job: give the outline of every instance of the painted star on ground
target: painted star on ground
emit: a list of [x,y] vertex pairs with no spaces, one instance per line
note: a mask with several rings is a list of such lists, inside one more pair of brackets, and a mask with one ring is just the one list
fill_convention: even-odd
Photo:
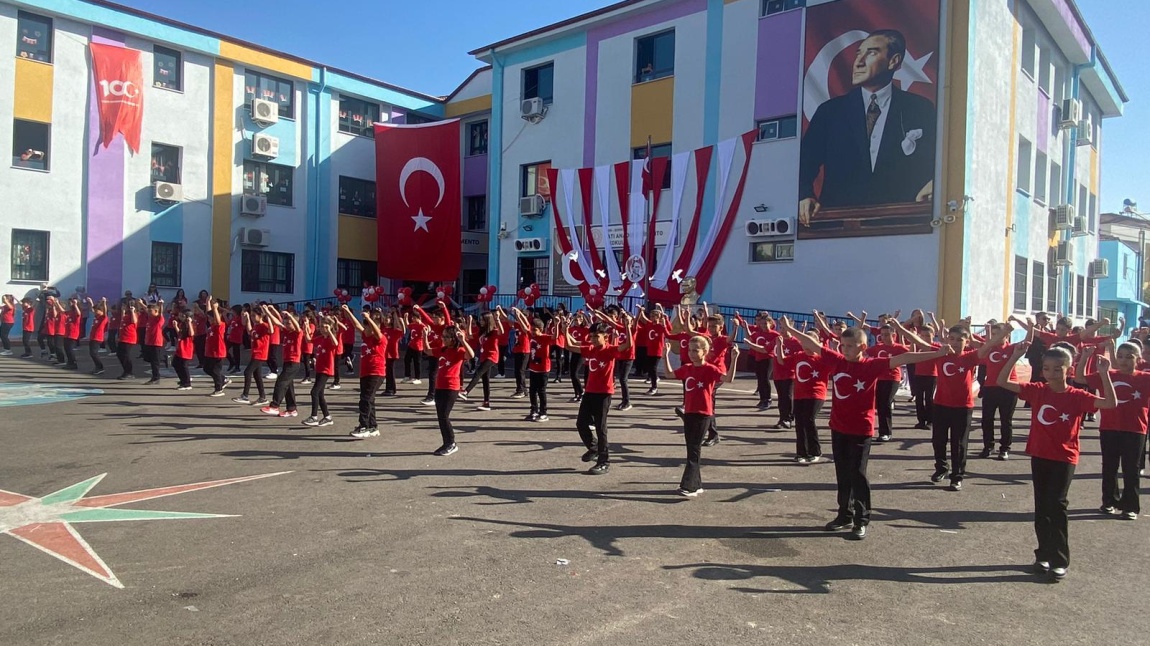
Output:
[[110,569],[72,526],[76,523],[218,518],[234,515],[125,509],[112,509],[121,505],[280,475],[291,472],[272,473],[84,498],[108,474],[102,474],[40,498],[0,490],[0,533],[12,536],[117,588],[124,587]]

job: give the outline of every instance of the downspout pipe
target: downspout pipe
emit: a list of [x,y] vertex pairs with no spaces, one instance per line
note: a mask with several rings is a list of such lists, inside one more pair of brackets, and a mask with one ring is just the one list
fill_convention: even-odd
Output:
[[320,85],[311,84],[309,91],[315,96],[314,107],[314,123],[311,140],[311,149],[308,187],[312,213],[314,214],[310,239],[314,253],[309,264],[309,284],[314,294],[307,294],[307,298],[318,298],[325,287],[319,285],[319,265],[320,247],[324,242],[326,237],[322,235],[323,229],[326,219],[321,212],[319,189],[320,153],[322,115],[321,102],[327,87],[327,67],[319,67]]

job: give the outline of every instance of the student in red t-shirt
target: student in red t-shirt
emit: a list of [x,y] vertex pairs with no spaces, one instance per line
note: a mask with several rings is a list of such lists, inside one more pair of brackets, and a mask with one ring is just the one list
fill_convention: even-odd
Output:
[[[1099,510],[1106,514],[1120,514],[1125,520],[1136,520],[1140,513],[1139,486],[1139,461],[1146,441],[1150,403],[1150,372],[1135,369],[1142,352],[1138,345],[1128,342],[1120,345],[1114,353],[1115,369],[1110,371],[1109,376],[1114,388],[1117,406],[1111,410],[1104,409],[1101,413],[1099,437],[1102,457],[1102,504]],[[1085,351],[1074,384],[1098,390],[1102,387],[1101,372],[1085,375],[1085,365],[1091,358]],[[1120,466],[1123,474],[1123,486],[1120,492],[1118,486],[1118,471]]]
[[[250,312],[244,312],[243,319],[244,326],[250,338],[251,352],[248,364],[244,371],[244,386],[241,395],[231,400],[237,403],[263,406],[268,403],[263,378],[263,369],[268,357],[272,332],[271,327],[267,320],[268,314],[268,306],[264,303],[257,306],[253,306]],[[253,379],[257,388],[258,398],[254,403],[250,398],[250,390]]]
[[[224,389],[228,382],[223,375],[223,360],[229,354],[226,346],[227,336],[227,324],[223,318],[220,301],[212,298],[208,295],[204,303],[197,302],[192,306],[198,309],[202,308],[206,309],[202,319],[193,318],[193,324],[197,320],[203,320],[206,328],[202,336],[198,327],[194,330],[193,345],[193,350],[196,350],[197,339],[202,338],[202,344],[203,361],[201,365],[203,370],[213,381],[213,392],[208,396],[217,397],[226,395]],[[237,353],[236,361],[240,360]]]
[[[576,425],[581,438],[587,450],[582,457],[583,462],[597,461],[595,465],[587,472],[592,475],[600,475],[609,472],[609,449],[607,419],[614,390],[614,365],[620,349],[631,343],[628,338],[624,338],[622,346],[616,345],[606,324],[596,323],[589,328],[586,342],[579,346],[580,355],[588,370],[586,387],[580,405]],[[577,340],[571,334],[571,322],[565,319],[561,323],[560,333],[565,336],[569,348],[574,348]]]
[[736,346],[731,349],[730,368],[726,373],[713,362],[707,361],[712,349],[709,337],[697,335],[688,340],[688,360],[677,369],[672,369],[670,361],[670,343],[666,344],[664,355],[664,368],[667,375],[683,382],[684,387],[683,412],[684,433],[687,455],[687,461],[678,491],[681,496],[694,497],[703,492],[701,479],[700,460],[704,437],[711,428],[714,415],[714,396],[719,383],[731,383],[734,379],[739,351]]
[[[298,319],[287,309],[277,312],[276,308],[270,307],[268,311],[269,321],[273,326],[280,329],[282,356],[282,365],[276,377],[271,401],[268,405],[260,409],[262,413],[284,417],[298,417],[297,405],[294,385],[296,376],[300,373],[303,336]],[[280,410],[281,401],[287,406],[284,410]]]
[[478,340],[479,352],[478,356],[479,364],[466,387],[459,393],[459,398],[466,401],[478,382],[482,382],[483,398],[478,410],[485,411],[491,411],[490,396],[490,375],[499,361],[500,355],[500,345],[504,332],[505,317],[500,309],[493,312],[485,312],[480,316],[478,324],[479,335]]
[[[794,372],[794,406],[796,442],[796,462],[809,465],[820,462],[823,456],[816,423],[816,417],[823,407],[826,397],[828,374],[815,368],[820,356],[807,353],[803,348],[803,344],[790,332],[784,330],[782,334],[776,341],[776,358],[775,369]],[[801,332],[814,343],[820,343],[817,334]],[[784,344],[794,344],[797,349],[793,351],[784,351]]]
[[383,310],[376,308],[381,334],[384,344],[384,359],[385,375],[384,388],[382,394],[386,396],[393,396],[397,394],[397,381],[395,375],[395,364],[400,358],[400,346],[406,331],[406,324],[395,308]]
[[[980,396],[982,400],[981,421],[983,440],[983,447],[979,458],[988,459],[993,454],[995,445],[995,417],[999,419],[1000,437],[998,460],[1009,460],[1013,437],[1013,417],[1017,404],[1018,397],[1015,393],[997,386],[998,376],[1015,348],[1008,342],[1013,329],[1011,321],[1019,320],[1012,317],[1007,323],[998,323],[991,326],[991,337],[978,349],[982,363],[986,368],[986,379],[980,390]],[[1016,374],[1010,374],[1010,380],[1016,380]]]
[[759,400],[757,406],[758,410],[768,410],[772,404],[772,383],[774,376],[776,353],[776,346],[775,341],[780,335],[775,329],[775,322],[767,311],[762,311],[756,314],[754,325],[748,326],[746,337],[753,358],[757,384],[757,389]]
[[670,324],[664,310],[661,305],[656,305],[649,318],[641,309],[637,317],[638,329],[636,337],[646,347],[646,371],[650,387],[646,394],[650,396],[656,395],[658,391],[658,369],[662,362],[666,335],[670,333]]
[[[425,342],[425,352],[435,357],[438,364],[436,371],[434,401],[443,444],[433,452],[437,456],[446,456],[455,453],[458,449],[455,440],[454,428],[450,420],[450,415],[459,396],[461,384],[461,373],[463,362],[476,357],[473,349],[469,346],[463,333],[453,326],[448,326],[441,332],[442,342],[434,346],[429,339]],[[430,329],[425,329],[424,334],[430,336]]]
[[62,315],[63,308],[58,298],[49,295],[46,302],[44,329],[48,347],[48,360],[58,366],[66,365],[63,348],[62,337],[63,320]]
[[33,358],[31,342],[32,337],[36,330],[35,325],[35,305],[32,299],[27,297],[21,300],[22,312],[22,343],[24,347],[24,352],[20,358]]
[[[568,367],[569,376],[573,391],[573,396],[570,401],[575,404],[581,401],[586,388],[580,378],[579,371],[583,364],[584,358],[580,350],[586,341],[591,322],[584,311],[576,311],[569,321],[568,335],[570,339],[564,339],[566,343],[566,349],[569,354]],[[574,339],[574,343],[569,342]]]
[[104,374],[104,366],[99,357],[99,349],[106,336],[108,324],[108,306],[106,298],[102,298],[97,304],[89,297],[85,297],[89,309],[92,313],[93,319],[88,341],[89,355],[94,367],[91,374],[98,376]]
[[11,343],[9,336],[15,322],[16,298],[11,294],[4,294],[0,303],[0,342],[3,348],[0,352],[0,356],[12,356]]
[[527,397],[528,385],[528,363],[531,357],[531,324],[520,321],[520,317],[515,315],[513,307],[513,316],[516,321],[514,328],[514,342],[511,347],[516,388],[512,396],[513,400]]
[[172,321],[172,328],[176,334],[175,349],[172,365],[178,379],[177,390],[182,391],[192,390],[191,380],[188,363],[194,356],[195,344],[195,332],[194,315],[189,311],[184,311],[174,317]]
[[1038,544],[1034,566],[1037,573],[1046,574],[1055,582],[1066,576],[1069,563],[1067,496],[1079,456],[1079,432],[1084,415],[1097,409],[1114,409],[1118,404],[1110,373],[1110,361],[1104,357],[1098,359],[1098,380],[1105,396],[1099,397],[1068,385],[1072,360],[1070,353],[1060,348],[1051,347],[1044,353],[1042,368],[1046,383],[1018,384],[1009,380],[1011,370],[1026,351],[1028,343],[1018,343],[998,377],[997,385],[1019,394],[1019,399],[1031,403],[1031,425],[1026,450],[1030,456],[1035,505],[1035,532]]
[[802,342],[806,352],[819,357],[812,367],[828,375],[833,398],[830,422],[838,495],[838,516],[824,527],[829,532],[853,527],[851,537],[856,540],[865,539],[870,518],[871,500],[867,466],[875,424],[875,387],[877,381],[895,367],[945,356],[949,349],[945,346],[933,352],[907,353],[886,359],[866,358],[867,334],[862,328],[848,328],[839,337],[841,353],[825,348],[811,338],[801,335],[784,316],[779,326]]
[[360,354],[360,391],[358,408],[359,412],[358,425],[350,432],[351,436],[360,439],[379,436],[376,416],[375,403],[377,392],[385,379],[386,342],[381,332],[378,312],[364,311],[362,324],[345,303],[340,309],[346,323],[361,335],[362,343]]
[[121,304],[121,312],[116,353],[123,371],[118,380],[134,379],[134,370],[130,352],[133,346],[138,343],[138,332],[137,328],[139,319],[136,302],[130,298],[126,298]]
[[304,313],[299,317],[301,336],[300,361],[303,377],[301,384],[313,384],[312,371],[314,367],[314,342],[316,322],[315,307],[311,302],[304,305]]
[[528,341],[528,359],[526,366],[528,373],[528,384],[530,399],[530,411],[524,420],[536,422],[545,422],[549,420],[548,414],[547,389],[551,358],[551,349],[555,342],[558,334],[559,318],[555,316],[546,328],[543,319],[535,318],[529,322],[525,313],[513,306],[512,313],[518,322],[520,333]]
[[243,306],[235,305],[231,309],[226,322],[225,332],[226,354],[228,361],[227,374],[239,374],[242,370],[242,354],[245,331],[243,320]]
[[[895,395],[902,380],[902,368],[894,368],[880,378],[876,386],[876,412],[879,425],[878,439],[881,443],[891,441],[893,434],[893,403]],[[891,323],[885,323],[878,328],[879,343],[867,348],[866,355],[872,358],[887,358],[900,355],[910,351],[909,347],[898,342],[896,327],[898,320],[893,318]],[[865,322],[865,311],[863,315]]]
[[438,360],[433,355],[427,355],[427,350],[437,348],[441,343],[441,334],[447,326],[452,325],[452,318],[445,301],[437,299],[436,303],[438,307],[429,315],[418,303],[411,308],[415,314],[428,328],[428,333],[424,335],[425,341],[424,353],[427,357],[426,368],[428,387],[426,396],[420,403],[427,406],[434,405],[434,395],[438,365]]
[[65,307],[58,299],[54,301],[57,315],[56,322],[56,339],[57,347],[62,353],[64,358],[63,367],[69,370],[77,370],[78,366],[76,362],[75,349],[80,333],[80,324],[81,312],[77,298],[72,296]]
[[[629,378],[636,355],[636,325],[633,318],[626,310],[617,305],[607,307],[605,312],[601,311],[593,311],[593,317],[614,329],[616,337],[615,341],[620,348],[616,364],[616,378],[619,382],[621,394],[621,401],[615,410],[624,411],[633,409],[630,396]],[[630,346],[624,346],[624,340],[629,340]]]
[[424,347],[423,330],[427,325],[411,311],[403,315],[408,331],[408,341],[404,356],[404,370],[405,374],[404,383],[421,384],[421,365]]
[[337,319],[331,316],[323,316],[314,330],[304,329],[305,338],[312,343],[315,362],[315,379],[311,389],[311,414],[302,424],[309,426],[330,426],[334,423],[330,415],[324,391],[327,381],[336,374],[336,358],[338,353],[340,328]]
[[151,370],[151,378],[146,385],[158,384],[160,380],[159,366],[162,357],[164,341],[163,336],[163,330],[165,319],[162,309],[163,301],[148,305],[148,315],[144,338],[144,359],[149,363]]

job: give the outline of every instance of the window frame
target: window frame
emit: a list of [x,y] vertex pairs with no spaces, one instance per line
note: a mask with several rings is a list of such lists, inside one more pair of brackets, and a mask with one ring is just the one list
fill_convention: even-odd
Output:
[[[792,114],[758,120],[756,122],[757,135],[756,136],[756,143],[772,141],[780,141],[790,139],[798,138],[798,118],[797,114]],[[775,124],[774,136],[770,137],[764,137],[764,128],[772,124]],[[787,124],[788,128],[793,127],[793,133],[784,135],[783,130],[784,122]]]
[[[337,258],[337,287],[347,290],[349,295],[358,297],[362,295],[365,270],[370,268],[369,283],[374,286],[378,280],[378,261],[346,258]],[[357,280],[352,280],[354,274]],[[351,271],[354,266],[355,272]]]
[[[465,227],[465,231],[472,232],[487,232],[488,220],[488,208],[486,195],[478,195],[474,196],[466,196],[466,209],[465,214],[466,218]],[[478,225],[475,224],[476,220],[473,206],[478,200],[482,200],[483,206]]]
[[1028,258],[1015,254],[1014,269],[1013,298],[1013,310],[1016,312],[1026,312],[1029,301],[1028,284],[1031,269]]
[[[243,249],[241,256],[241,266],[240,291],[246,293],[283,294],[294,294],[294,267],[295,254],[286,252],[279,252],[254,249]],[[260,289],[266,285],[278,285],[282,283],[278,278],[263,278],[261,270],[266,267],[271,267],[273,271],[280,271],[279,263],[269,263],[263,262],[265,256],[277,261],[286,259],[286,289]],[[254,266],[257,275],[253,277],[250,273]]]
[[[153,48],[153,87],[179,93],[183,92],[184,69],[182,52],[168,48],[154,43]],[[158,57],[161,53],[165,56],[170,56],[175,58],[175,68],[174,75],[176,80],[174,88],[159,84],[159,61]]]
[[1095,280],[1088,277],[1087,276],[1085,281],[1086,287],[1085,310],[1085,315],[1092,318],[1095,314],[1094,302],[1096,290],[1095,289]]
[[[52,124],[35,121],[13,118],[12,141],[13,148],[12,161],[12,167],[16,168],[50,172],[52,155],[51,149],[52,137]],[[21,140],[27,142],[30,136],[18,136],[17,130],[21,125],[32,126],[44,129],[44,144],[37,148],[30,145],[23,151],[18,152]],[[21,159],[22,155],[28,151],[41,153],[42,157],[38,160],[28,159]]]
[[[54,46],[55,42],[54,33],[54,20],[50,17],[22,10],[19,10],[16,19],[16,53],[14,57],[49,64],[54,64]],[[21,47],[21,24],[27,19],[43,22],[46,30],[47,45],[45,49],[46,60],[42,60],[31,55],[24,55],[25,53]]]
[[[751,264],[773,264],[783,262],[794,262],[794,248],[795,244],[794,240],[785,241],[769,240],[753,240],[749,242],[749,253],[748,262]],[[773,245],[774,257],[769,259],[765,257],[757,259],[756,250],[762,245]],[[790,250],[790,257],[779,257],[778,252],[780,246],[786,247],[789,246]]]
[[[489,148],[489,120],[480,120],[471,122],[467,124],[467,156],[474,156],[487,155]],[[482,127],[482,144],[481,151],[475,144],[475,132]]]
[[[377,219],[376,185],[375,181],[340,175],[337,184],[338,193],[337,204],[337,210],[340,215]],[[352,191],[359,189],[365,190],[364,204],[358,212],[350,208],[346,208],[345,190]]]
[[[158,287],[173,288],[178,288],[182,286],[182,243],[177,243],[154,241],[151,244],[150,269],[151,283]],[[157,248],[170,252],[174,252],[174,259],[172,263],[175,271],[164,273],[157,273]]]
[[[381,122],[383,108],[379,103],[353,96],[341,94],[337,111],[337,131],[349,135],[374,139],[374,123]],[[365,117],[365,124],[358,126],[353,125],[351,114],[353,114],[351,110],[345,110],[344,102],[356,102],[362,105],[363,110],[360,116]],[[373,107],[375,111],[374,118],[370,115]],[[346,121],[344,116],[345,112],[349,115]]]
[[1045,263],[1036,260],[1032,262],[1031,271],[1031,294],[1030,298],[1031,310],[1035,312],[1042,311],[1045,300],[1046,272]]
[[[1030,197],[1033,186],[1034,144],[1025,137],[1020,135],[1018,138],[1016,156],[1017,154],[1016,171],[1016,186],[1015,190]],[[1025,146],[1026,156],[1022,154]]]
[[1052,313],[1057,311],[1057,291],[1058,280],[1057,267],[1052,265],[1047,268],[1046,293],[1046,310]]
[[[668,29],[636,37],[634,43],[633,84],[638,84],[675,76],[675,28]],[[671,42],[670,67],[656,68],[658,45],[658,40],[669,37]],[[649,62],[653,71],[645,74],[640,68],[641,62],[641,49],[648,40],[651,44],[651,58]]]
[[[249,159],[244,159],[242,180],[243,186],[243,195],[265,196],[269,205],[294,208],[294,167]],[[270,170],[285,170],[290,179],[287,194],[287,203],[272,200],[273,190],[276,185],[272,183]],[[249,163],[258,166],[257,171],[261,173],[261,182],[256,184],[254,176],[252,183],[254,190],[249,189],[247,177],[249,169]],[[268,176],[268,191],[262,191],[262,176]]]
[[[150,175],[152,184],[159,181],[177,184],[181,184],[182,176],[182,147],[152,141],[150,155],[152,165]],[[156,176],[156,164],[157,147],[165,149],[169,151],[174,151],[175,161],[175,179],[170,179]]]
[[[540,98],[544,105],[552,105],[554,98],[554,61],[549,61],[534,66],[523,68],[521,76],[521,97],[525,100],[531,98]],[[539,72],[544,69],[550,69],[550,93],[546,96],[541,95],[539,91],[540,84],[538,77]],[[531,87],[528,82],[528,76],[533,73],[536,75],[535,80],[534,95],[529,94]]]
[[1085,315],[1085,280],[1084,276],[1075,274],[1076,286],[1075,315],[1080,317]]
[[[532,195],[539,194],[537,189],[539,184],[540,170],[545,170],[551,166],[551,160],[544,160],[520,165],[520,182],[521,186],[520,197],[528,197]],[[535,177],[534,182],[528,182],[527,178],[531,169],[534,169]],[[550,195],[544,195],[545,199],[550,200]],[[528,192],[529,185],[531,192]]]
[[1047,153],[1040,150],[1035,150],[1033,155],[1034,159],[1034,172],[1032,178],[1032,199],[1039,204],[1045,205],[1049,203],[1048,192],[1049,166],[1049,159]]
[[[805,8],[806,4],[806,0],[761,0],[759,16],[761,18],[776,15],[797,9]],[[772,4],[778,7],[772,9]]]
[[[51,231],[13,228],[10,235],[10,283],[40,283],[49,282],[50,271]],[[31,238],[27,241],[22,241],[19,243],[29,245],[29,262],[17,264],[18,256],[16,252],[18,235],[26,235]],[[32,261],[36,256],[35,244],[43,244],[43,251],[39,254],[42,258],[42,262],[33,265]],[[17,277],[18,274],[23,274],[40,268],[42,264],[42,273],[29,277]],[[30,239],[34,237],[39,239]]]
[[[278,112],[281,119],[294,120],[296,111],[294,81],[250,68],[244,68],[244,75],[245,102],[244,109],[250,113],[252,100],[256,98],[264,99],[263,93],[267,91],[261,88],[258,82],[253,85],[248,84],[250,80],[269,80],[274,81],[278,84],[287,84],[289,91],[286,106],[283,101],[275,100],[279,108]],[[283,88],[277,87],[272,96],[276,97]],[[251,92],[247,92],[249,88],[253,88]],[[255,77],[254,79],[248,77]]]

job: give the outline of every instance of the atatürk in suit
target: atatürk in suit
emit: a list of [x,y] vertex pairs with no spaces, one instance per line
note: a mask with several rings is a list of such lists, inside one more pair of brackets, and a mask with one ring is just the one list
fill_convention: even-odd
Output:
[[[887,90],[889,105],[882,111],[881,138],[877,143],[877,153],[872,164],[871,142],[868,136],[867,114],[871,92],[858,86],[844,95],[827,100],[818,107],[802,139],[800,157],[800,200],[814,197],[822,208],[862,206],[913,202],[934,176],[936,141],[936,115],[934,106],[928,99],[896,89],[892,84],[874,94],[882,95]],[[821,168],[824,174],[820,195],[815,195],[814,182]]]

